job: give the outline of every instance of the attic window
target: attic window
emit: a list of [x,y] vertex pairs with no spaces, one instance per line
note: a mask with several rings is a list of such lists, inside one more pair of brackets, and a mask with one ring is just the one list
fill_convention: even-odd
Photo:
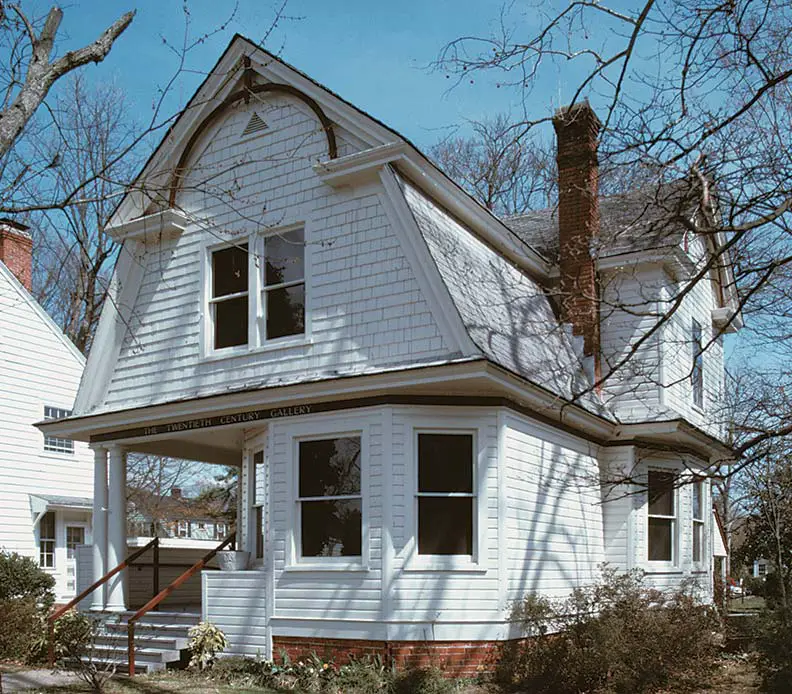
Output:
[[241,137],[247,137],[260,132],[268,128],[268,126],[264,120],[255,112],[254,112],[243,131],[242,132]]

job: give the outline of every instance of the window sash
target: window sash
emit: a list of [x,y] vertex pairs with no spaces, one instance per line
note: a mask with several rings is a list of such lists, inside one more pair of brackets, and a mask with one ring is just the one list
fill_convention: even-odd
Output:
[[[70,439],[45,435],[44,438],[44,450],[50,452],[74,454],[74,441]],[[73,414],[71,410],[44,405],[44,417],[45,421],[59,419],[67,417]]]
[[694,563],[701,563],[703,560],[703,556],[705,541],[705,523],[703,520],[693,519],[693,529],[692,556]]
[[[677,472],[670,470],[649,470],[647,477],[647,561],[675,563],[677,558],[677,538],[678,504],[676,484],[677,480]],[[661,501],[668,494],[668,500],[672,513],[664,513],[652,512],[651,507]],[[668,527],[661,536],[657,529]],[[659,489],[654,489],[653,480],[655,480]],[[665,550],[666,536],[668,541],[667,553]]]

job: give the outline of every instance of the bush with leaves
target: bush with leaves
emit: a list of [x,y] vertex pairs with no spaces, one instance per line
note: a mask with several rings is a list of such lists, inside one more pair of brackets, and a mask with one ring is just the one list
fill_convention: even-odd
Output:
[[30,662],[39,659],[45,650],[46,642],[46,624],[45,619],[54,601],[53,589],[55,582],[54,578],[41,569],[32,558],[0,550],[0,615],[2,615],[2,629],[0,629],[0,659]]
[[43,608],[49,608],[54,602],[54,594],[53,590],[55,583],[54,577],[41,569],[33,559],[15,553],[0,551],[0,603],[18,599],[30,599]]
[[668,593],[644,586],[641,572],[619,573],[604,566],[602,580],[594,585],[574,590],[567,599],[557,602],[531,594],[513,608],[513,617],[521,623],[528,638],[525,642],[507,647],[499,664],[497,674],[500,683],[519,686],[535,694],[576,694],[580,692],[634,693],[651,691],[666,684],[677,675],[694,670],[702,674],[713,664],[717,649],[715,636],[721,627],[714,608],[698,603],[692,586]]
[[195,667],[202,671],[211,668],[218,656],[228,645],[225,634],[216,626],[209,622],[204,621],[189,629],[188,633],[190,637],[189,648],[191,652],[190,667]]
[[786,693],[792,691],[792,608],[779,606],[775,609],[765,611],[760,615],[754,638],[755,647],[758,654],[758,668],[763,681],[763,689],[769,692]]

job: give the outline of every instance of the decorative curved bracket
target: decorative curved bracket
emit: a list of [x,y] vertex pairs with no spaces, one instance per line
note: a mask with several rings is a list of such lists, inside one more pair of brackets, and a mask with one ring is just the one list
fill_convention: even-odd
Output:
[[247,86],[239,91],[234,92],[224,99],[199,125],[188,141],[179,159],[171,180],[169,194],[169,207],[175,207],[176,196],[181,186],[185,173],[186,163],[196,143],[201,136],[219,117],[225,111],[239,101],[243,100],[247,101],[251,95],[272,92],[287,94],[298,99],[310,107],[320,121],[327,140],[329,158],[334,160],[338,156],[336,139],[332,123],[318,104],[312,98],[290,85],[274,83]]

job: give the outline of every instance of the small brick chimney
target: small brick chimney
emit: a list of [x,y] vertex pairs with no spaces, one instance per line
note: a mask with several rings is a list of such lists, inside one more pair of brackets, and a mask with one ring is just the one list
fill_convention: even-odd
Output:
[[0,217],[0,259],[29,292],[31,291],[32,283],[32,248],[33,244],[31,236],[27,231],[29,227],[16,221]]
[[557,152],[559,200],[558,205],[560,290],[561,294],[561,316],[563,321],[572,325],[573,333],[583,337],[585,355],[594,359],[594,380],[599,380],[601,374],[600,353],[599,287],[596,259],[592,256],[593,246],[599,234],[598,170],[597,147],[601,124],[588,102],[584,101],[558,110],[552,120],[557,137]]
[[171,497],[175,499],[181,499],[182,497],[182,489],[179,487],[172,487],[171,490]]

